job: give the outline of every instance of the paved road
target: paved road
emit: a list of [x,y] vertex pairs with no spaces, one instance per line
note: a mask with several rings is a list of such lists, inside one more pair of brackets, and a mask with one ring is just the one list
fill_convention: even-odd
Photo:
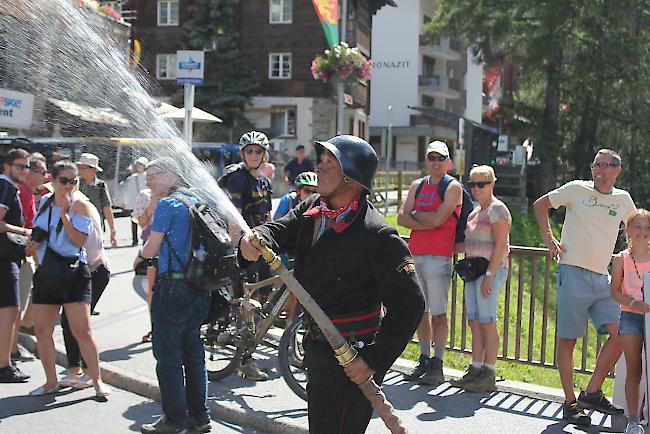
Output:
[[[463,393],[445,383],[436,388],[404,382],[400,372],[392,371],[387,375],[384,390],[412,433],[438,432],[497,433],[555,433],[580,431],[561,422],[561,406],[555,399],[530,398],[526,395],[541,391],[540,387],[526,392],[512,392],[512,388],[527,388],[527,385],[515,385],[509,382],[501,383],[501,392],[485,395]],[[40,365],[28,362],[23,369],[36,377],[32,382],[22,385],[0,386],[0,432],[52,433],[121,432],[137,429],[141,423],[152,420],[160,411],[159,404],[128,392],[119,391],[106,403],[96,402],[90,390],[59,395],[54,399],[24,397],[25,393],[42,383]],[[156,389],[155,365],[150,344],[140,344],[141,337],[149,328],[143,278],[134,276],[130,267],[137,248],[122,247],[108,251],[112,266],[112,279],[97,307],[101,314],[92,320],[104,367],[120,374],[105,377],[122,387],[152,397]],[[306,433],[308,428],[306,404],[288,389],[277,369],[277,354],[274,348],[262,347],[254,356],[270,373],[271,381],[256,383],[234,376],[209,385],[209,400],[215,420],[228,420],[263,432]],[[121,246],[129,244],[130,231],[128,219],[121,217],[118,221],[118,238]],[[597,426],[589,428],[590,432],[611,431],[611,420],[595,413],[592,418]],[[380,420],[373,418],[368,433],[386,433]],[[237,427],[222,425],[215,432],[250,432]],[[54,340],[60,345],[63,339],[57,327]],[[549,396],[554,390],[543,390]]]

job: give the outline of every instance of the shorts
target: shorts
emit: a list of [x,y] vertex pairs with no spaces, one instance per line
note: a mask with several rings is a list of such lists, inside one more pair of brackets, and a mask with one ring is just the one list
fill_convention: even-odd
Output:
[[604,326],[608,324],[618,324],[620,313],[620,305],[611,297],[610,288],[610,276],[606,274],[601,274],[579,267],[564,264],[560,264],[558,268],[557,283],[557,337],[567,339],[576,339],[585,336],[587,318],[590,317],[594,326],[600,334],[606,334],[607,332]]
[[0,260],[0,308],[13,307],[19,307],[19,268],[17,263],[12,261]]
[[428,255],[413,255],[416,272],[424,293],[426,310],[435,316],[446,314],[448,303],[448,296],[451,283],[452,271],[452,259],[448,257]]
[[480,288],[484,278],[484,275],[471,282],[465,282],[464,289],[464,296],[468,320],[477,320],[481,323],[491,323],[497,321],[497,312],[500,293],[508,275],[508,268],[499,268],[495,273],[492,280],[491,290],[488,296],[484,297],[481,293]]
[[58,305],[64,305],[64,304],[81,302],[91,304],[92,286],[91,273],[87,264],[80,264],[73,287],[64,294],[54,294],[40,287],[38,275],[39,271],[38,269],[34,276],[34,285],[32,297],[32,304]]
[[25,311],[27,307],[27,303],[31,292],[34,272],[34,264],[32,258],[27,258],[20,267],[19,272],[19,297],[21,313]]
[[645,323],[643,314],[639,314],[632,312],[626,311],[622,311],[620,316],[619,335],[624,334],[629,335],[633,335],[643,337],[645,336]]

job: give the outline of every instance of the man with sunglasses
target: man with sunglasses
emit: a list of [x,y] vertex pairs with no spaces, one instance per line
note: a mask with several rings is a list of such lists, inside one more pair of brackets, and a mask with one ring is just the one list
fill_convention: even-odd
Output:
[[102,229],[105,229],[104,220],[107,220],[110,230],[110,238],[112,247],[117,247],[115,224],[112,208],[112,201],[106,184],[96,176],[97,172],[102,172],[103,170],[99,165],[99,158],[95,155],[91,153],[82,153],[80,159],[76,163],[80,174],[79,190],[87,196],[91,203],[95,206],[99,213],[102,224]]
[[[443,368],[443,356],[448,333],[446,313],[452,273],[452,257],[455,249],[456,227],[458,219],[452,214],[459,216],[462,204],[462,188],[459,182],[455,180],[449,183],[444,193],[444,199],[440,197],[438,185],[446,174],[450,162],[448,146],[442,141],[433,141],[427,146],[426,153],[428,176],[414,181],[410,187],[407,197],[398,215],[398,224],[411,229],[409,247],[413,255],[416,271],[424,292],[426,303],[426,308],[417,330],[417,334],[421,353],[418,365],[406,379],[432,385],[444,383]],[[433,341],[434,356],[431,358],[431,345]]]
[[[30,361],[35,358],[27,353],[17,342],[18,332],[22,322],[27,327],[32,327],[31,314],[31,307],[28,308],[35,265],[31,257],[27,257],[21,264],[19,274],[19,293],[20,309],[21,313],[16,320],[14,337],[11,356],[12,361]],[[46,167],[46,161],[43,155],[39,153],[31,153],[29,159],[29,171],[25,178],[24,182],[18,183],[19,197],[23,211],[25,227],[30,229],[33,228],[33,221],[36,211],[35,190],[45,183]]]
[[31,230],[24,226],[24,217],[19,197],[17,184],[25,181],[29,167],[29,153],[22,149],[11,149],[3,159],[3,173],[0,177],[0,383],[14,383],[27,381],[29,376],[21,372],[11,361],[11,348],[15,329],[14,325],[19,315],[19,265],[25,257],[25,247],[10,238],[7,234],[14,234],[26,237],[31,234]]
[[[219,182],[225,189],[235,207],[242,215],[249,227],[253,227],[271,220],[271,205],[272,189],[270,180],[260,171],[262,164],[268,160],[269,141],[265,134],[257,131],[251,131],[242,135],[240,139],[240,150],[243,162],[226,167],[224,176]],[[242,361],[242,365],[239,370],[239,374],[248,379],[255,381],[263,381],[269,378],[268,374],[257,367],[252,358]],[[261,258],[257,264],[246,271],[247,281],[252,282],[262,280],[272,276],[268,267]],[[243,283],[239,276],[233,276],[233,285],[237,294],[242,294]],[[257,292],[262,299],[270,292],[271,287],[263,287]]]
[[[605,378],[621,355],[622,349],[618,336],[620,306],[610,295],[608,267],[616,242],[620,227],[636,209],[635,204],[627,191],[613,187],[621,170],[621,156],[610,149],[600,149],[591,164],[592,181],[574,180],[540,197],[534,204],[536,218],[551,257],[559,261],[557,281],[557,358],[560,377],[564,392],[563,419],[578,425],[590,425],[591,419],[582,409],[592,409],[610,415],[623,413],[623,409],[617,408],[608,401],[600,389]],[[599,334],[609,334],[607,341],[600,351],[593,374],[586,388],[576,400],[573,387],[573,352],[576,340],[585,335],[585,323],[589,316]],[[549,224],[548,209],[566,207],[566,212],[560,242],[555,238]]]

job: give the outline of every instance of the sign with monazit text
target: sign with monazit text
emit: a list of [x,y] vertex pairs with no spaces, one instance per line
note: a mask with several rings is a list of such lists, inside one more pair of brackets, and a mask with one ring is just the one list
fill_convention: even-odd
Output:
[[11,128],[29,128],[32,124],[34,105],[34,95],[20,92],[8,89],[0,88],[0,127]]

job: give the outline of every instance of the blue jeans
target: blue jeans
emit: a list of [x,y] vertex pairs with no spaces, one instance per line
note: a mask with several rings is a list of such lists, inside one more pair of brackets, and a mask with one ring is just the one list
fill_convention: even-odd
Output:
[[205,424],[210,420],[207,404],[207,377],[204,346],[200,336],[200,328],[208,313],[210,302],[208,293],[194,291],[181,280],[174,280],[159,275],[154,288],[151,308],[152,322],[152,339],[153,353],[157,362],[156,371],[159,383],[163,413],[170,425],[181,428],[187,427],[189,416],[195,424]]

